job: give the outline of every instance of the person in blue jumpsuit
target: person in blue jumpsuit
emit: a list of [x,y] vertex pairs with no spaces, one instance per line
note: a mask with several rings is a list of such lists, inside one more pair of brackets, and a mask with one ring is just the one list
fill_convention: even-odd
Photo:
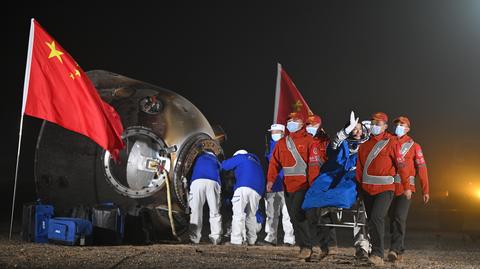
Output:
[[195,244],[199,244],[201,237],[201,233],[203,225],[203,210],[205,202],[207,201],[210,213],[209,217],[211,234],[210,232],[209,238],[214,245],[221,243],[222,225],[222,218],[220,213],[221,195],[220,163],[217,157],[213,152],[206,150],[197,157],[194,164],[190,183],[189,198],[189,206],[191,211],[190,218],[190,241]]
[[244,150],[238,150],[232,157],[222,162],[222,170],[233,170],[235,174],[234,194],[232,200],[232,209],[233,213],[232,220],[232,228],[230,238],[230,243],[234,245],[241,245],[245,241],[244,236],[249,245],[255,245],[257,238],[257,221],[256,214],[258,210],[259,202],[265,191],[265,176],[260,162],[257,156]]
[[[369,134],[369,129],[365,126],[369,123],[359,123],[353,112],[351,112],[350,121],[346,124],[345,128],[338,132],[336,136],[327,149],[328,160],[323,166],[320,174],[307,192],[305,198],[302,208],[307,211],[308,217],[312,226],[316,226],[318,223],[322,224],[331,223],[331,217],[327,207],[344,208],[351,208],[357,201],[356,165],[358,154],[358,148],[360,144],[368,140]],[[363,259],[368,258],[368,253],[371,249],[366,235],[365,226],[354,228],[354,245],[356,248],[356,256]],[[319,234],[320,246],[322,251],[321,258],[325,257],[329,254],[328,241],[331,240],[330,236],[332,227],[318,226],[317,230]],[[357,221],[365,223],[364,218]]]

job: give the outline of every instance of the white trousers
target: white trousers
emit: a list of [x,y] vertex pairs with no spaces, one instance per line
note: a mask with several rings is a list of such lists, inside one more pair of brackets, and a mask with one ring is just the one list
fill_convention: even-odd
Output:
[[232,207],[233,213],[232,222],[231,243],[239,245],[243,243],[244,234],[245,235],[247,243],[252,245],[256,243],[257,237],[257,227],[256,214],[261,196],[257,192],[252,189],[248,187],[241,187],[236,189],[233,195],[232,202]]
[[265,201],[266,211],[266,216],[265,231],[267,234],[264,240],[271,243],[277,244],[277,235],[280,213],[282,213],[282,224],[284,232],[284,243],[295,245],[295,239],[293,227],[291,222],[285,202],[284,192],[272,192],[270,193],[266,193]]
[[205,202],[207,202],[209,209],[210,233],[209,237],[212,243],[216,244],[220,243],[222,231],[222,220],[220,212],[221,197],[220,199],[221,191],[221,185],[214,181],[207,179],[196,179],[191,183],[189,195],[189,206],[191,210],[190,221],[190,240],[194,243],[200,243],[201,235],[203,224],[203,210]]

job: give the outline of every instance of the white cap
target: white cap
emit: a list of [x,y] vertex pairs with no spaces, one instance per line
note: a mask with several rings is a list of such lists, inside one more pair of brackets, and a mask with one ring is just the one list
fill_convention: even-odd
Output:
[[235,156],[239,154],[245,154],[249,153],[245,150],[241,149],[242,150],[238,150],[232,155]]
[[285,125],[279,124],[272,124],[269,130],[267,131],[271,131],[276,130],[283,131],[284,133],[285,129]]

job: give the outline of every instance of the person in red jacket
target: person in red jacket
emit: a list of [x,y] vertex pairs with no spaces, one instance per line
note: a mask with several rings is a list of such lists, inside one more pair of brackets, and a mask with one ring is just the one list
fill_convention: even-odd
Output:
[[390,134],[385,132],[387,128],[388,116],[382,112],[377,112],[371,116],[371,135],[368,141],[359,146],[358,156],[356,168],[356,177],[361,185],[363,196],[368,218],[368,228],[371,239],[372,249],[369,261],[377,266],[383,265],[384,251],[384,240],[385,218],[393,198],[395,189],[394,180],[394,176],[398,173],[401,179],[401,183],[405,189],[404,193],[407,199],[411,198],[411,192],[406,171],[397,161],[396,146],[396,139]]
[[[401,116],[392,121],[396,127],[395,131],[397,143],[398,162],[403,164],[408,173],[410,188],[415,193],[415,181],[419,179],[423,194],[423,200],[425,204],[429,202],[429,184],[426,164],[421,147],[407,134],[410,130],[410,121],[407,117]],[[387,257],[391,261],[399,260],[405,249],[404,244],[406,229],[406,221],[411,201],[404,194],[404,188],[398,175],[395,178],[395,196],[393,200],[389,211],[391,242],[390,250]]]
[[309,260],[312,254],[312,242],[310,234],[310,227],[306,217],[305,213],[301,207],[304,199],[305,194],[310,185],[310,182],[317,177],[320,171],[320,166],[316,163],[310,162],[310,160],[316,160],[315,152],[312,148],[314,144],[314,139],[306,131],[304,125],[306,120],[302,114],[294,112],[290,114],[287,123],[287,127],[289,134],[278,141],[274,148],[270,161],[267,176],[267,192],[271,192],[274,183],[280,170],[284,171],[284,186],[285,202],[293,225],[295,237],[300,249],[299,258]]
[[[320,170],[325,162],[327,161],[327,148],[330,142],[330,139],[328,135],[322,127],[322,120],[320,116],[316,115],[308,115],[306,130],[314,139],[314,144],[312,149],[316,154],[311,154],[311,163],[320,166]],[[311,226],[311,235],[316,237],[317,235],[321,250],[320,258],[326,257],[328,253],[329,255],[337,253],[337,240],[335,228],[322,226],[314,227]],[[324,215],[320,218],[320,222],[327,223],[330,221],[330,213],[326,215]],[[307,212],[307,218],[311,218],[313,222],[318,222],[318,217],[314,216],[310,216]],[[320,242],[324,241],[328,247],[322,246]],[[313,180],[310,183],[311,186],[313,184]]]
[[[316,151],[315,154],[311,154],[312,160],[309,161],[312,163],[317,163],[321,167],[325,163],[327,159],[327,155],[326,150],[330,140],[328,136],[321,126],[322,122],[320,116],[314,115],[310,115],[307,119],[306,126],[306,130],[314,139],[314,146],[312,150]],[[314,182],[310,182],[311,185]]]

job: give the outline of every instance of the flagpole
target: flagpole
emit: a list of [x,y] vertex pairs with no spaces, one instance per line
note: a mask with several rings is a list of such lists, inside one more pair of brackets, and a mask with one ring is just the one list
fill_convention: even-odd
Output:
[[[275,99],[274,110],[274,114],[273,123],[277,123],[277,117],[279,106],[280,93],[281,83],[281,71],[282,67],[280,63],[277,63],[277,75],[276,86]],[[284,124],[283,122],[282,124]]]
[[11,240],[13,226],[15,203],[18,174],[19,160],[21,147],[23,128],[23,123],[25,106],[28,94],[28,88],[29,82],[32,53],[33,42],[34,34],[34,18],[31,19],[31,24],[29,36],[28,50],[27,55],[25,76],[22,102],[22,106],[20,120],[19,136],[18,141],[17,154],[15,171],[14,184],[12,203],[11,216],[10,223],[9,236],[9,240]]

